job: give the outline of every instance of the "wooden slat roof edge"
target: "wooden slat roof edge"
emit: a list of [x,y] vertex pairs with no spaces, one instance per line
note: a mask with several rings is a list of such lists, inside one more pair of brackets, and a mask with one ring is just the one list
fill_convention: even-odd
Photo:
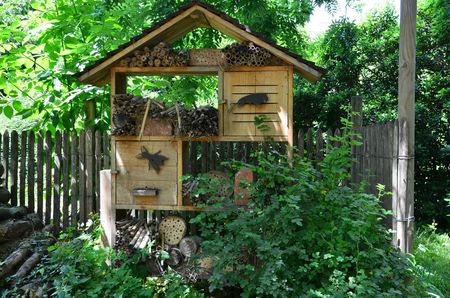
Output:
[[[279,51],[293,58],[305,66],[298,70],[308,79],[312,81],[316,81],[327,72],[324,68],[317,66],[314,62],[304,59],[299,55],[277,44],[261,34],[257,32],[250,31],[248,27],[243,25],[237,20],[218,10],[213,6],[200,1],[194,1],[183,6],[177,11],[150,27],[142,31],[142,33],[132,38],[127,42],[121,45],[116,49],[109,52],[104,57],[99,59],[92,64],[88,66],[83,70],[73,75],[75,77],[79,79],[83,76],[85,77],[82,81],[88,81],[85,75],[123,50],[142,39],[157,29],[168,23],[178,16],[184,13],[190,9],[196,6],[200,7],[230,23],[239,29],[244,31]],[[311,71],[309,69],[313,70],[313,72],[317,72],[319,76],[317,74],[305,75],[305,72]]]

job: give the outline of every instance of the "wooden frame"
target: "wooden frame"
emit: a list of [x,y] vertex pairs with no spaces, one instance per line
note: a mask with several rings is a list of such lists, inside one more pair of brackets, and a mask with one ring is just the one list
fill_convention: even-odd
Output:
[[[113,106],[114,94],[126,93],[126,77],[138,75],[144,76],[163,75],[218,75],[219,79],[218,89],[219,127],[219,136],[200,137],[166,136],[143,136],[140,138],[137,136],[112,136],[112,158],[111,162],[112,184],[111,195],[112,193],[112,206],[116,209],[142,209],[165,210],[192,211],[199,211],[200,209],[194,206],[184,206],[182,195],[182,182],[180,178],[183,174],[183,142],[194,141],[216,142],[235,141],[265,141],[267,137],[255,135],[253,136],[227,136],[223,134],[223,119],[226,107],[224,103],[224,70],[214,66],[197,66],[193,67],[115,67],[111,69],[111,106]],[[117,203],[115,186],[117,182],[116,149],[116,142],[120,141],[150,141],[173,142],[177,142],[177,173],[178,177],[177,184],[177,203],[174,205],[155,205],[131,204],[121,204]],[[274,71],[287,71],[287,79],[286,83],[287,89],[287,120],[288,126],[287,135],[271,136],[271,140],[276,141],[286,142],[293,147],[293,66],[274,66],[260,67],[240,66],[226,69],[229,71],[237,72]]]
[[[76,75],[80,81],[99,86],[103,85],[110,81],[111,85],[111,109],[114,105],[114,95],[127,93],[127,77],[131,76],[218,75],[218,94],[219,134],[215,136],[193,138],[176,136],[111,136],[111,149],[112,153],[110,179],[110,186],[101,185],[112,192],[103,191],[102,202],[108,202],[103,206],[109,209],[103,213],[108,214],[107,218],[103,216],[102,222],[109,238],[109,244],[114,243],[116,210],[121,209],[142,209],[159,210],[198,211],[203,210],[193,206],[183,206],[182,190],[183,184],[180,178],[183,174],[183,157],[186,153],[185,144],[189,141],[211,142],[256,141],[266,141],[268,136],[273,141],[287,142],[292,147],[294,142],[293,129],[293,75],[294,69],[299,72],[301,76],[313,82],[318,80],[324,74],[324,70],[278,46],[253,34],[235,21],[210,7],[201,3],[193,3],[188,5],[166,21],[164,21],[150,31],[135,38],[133,42],[123,45],[121,50],[116,50],[87,70]],[[233,67],[218,65],[171,67],[118,67],[119,61],[137,49],[141,49],[145,46],[152,47],[163,41],[171,43],[179,39],[191,30],[199,27],[214,28],[240,42],[250,42],[270,52],[284,66],[243,66]],[[141,201],[131,200],[132,204],[127,204],[125,200],[118,203],[117,196],[117,142],[129,142],[176,142],[176,169],[177,181],[155,180],[155,181],[172,183],[177,188],[175,204],[169,200],[160,205],[154,204],[141,204]],[[238,136],[231,133],[225,135],[225,124],[223,120],[229,116],[228,105],[225,98],[225,78],[227,72],[255,72],[255,91],[249,93],[265,93],[269,99],[266,106],[261,105],[252,112],[242,109],[237,118],[236,122],[250,122],[249,117],[253,114],[273,114],[280,117],[279,122],[276,118],[271,118],[274,126],[272,135],[265,135],[256,133]],[[257,73],[268,72],[284,71],[283,79],[278,79],[278,84],[257,84]],[[275,91],[257,91],[257,85],[263,89],[275,86],[280,88]],[[279,94],[283,101],[275,95],[271,99],[270,94]],[[287,114],[287,121],[284,120],[284,109]],[[126,189],[130,188],[131,182]],[[238,92],[234,94],[244,94]],[[237,100],[243,97],[239,96]]]

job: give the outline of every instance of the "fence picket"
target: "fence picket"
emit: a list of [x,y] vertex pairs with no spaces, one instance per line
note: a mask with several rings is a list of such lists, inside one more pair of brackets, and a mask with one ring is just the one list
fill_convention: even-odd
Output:
[[52,183],[52,137],[50,131],[47,131],[45,137],[45,149],[46,155],[45,166],[46,184],[46,188],[45,193],[46,191],[45,202],[45,224],[50,224],[51,219],[53,218],[51,213]]
[[20,183],[19,188],[19,196],[20,206],[26,206],[25,197],[25,193],[26,187],[25,183],[26,179],[26,169],[27,141],[27,133],[26,131],[22,131],[21,135],[20,146],[20,153],[21,151],[20,158],[20,170],[19,179]]
[[94,165],[95,187],[95,193],[94,197],[95,205],[95,212],[98,212],[100,209],[100,181],[101,159],[101,132],[97,130],[95,133],[94,143],[95,145],[95,161]]
[[110,167],[110,145],[109,136],[107,132],[104,132],[103,135],[103,169],[109,169]]
[[193,141],[191,141],[190,144],[190,169],[189,167],[190,174],[195,175],[197,174],[197,143]]
[[80,196],[79,204],[80,222],[85,224],[86,220],[86,212],[85,214],[86,208],[85,199],[86,193],[85,188],[86,190],[86,175],[85,152],[85,141],[86,137],[85,135],[85,131],[81,131],[80,133],[78,146],[79,144],[79,159],[78,157],[79,163],[79,198]]
[[217,150],[216,143],[211,141],[212,142],[208,142],[209,148],[209,165],[210,165],[209,169],[212,170],[216,170],[216,164],[217,158],[216,154]]
[[85,215],[88,216],[93,211],[94,203],[93,197],[94,195],[94,185],[93,185],[95,177],[94,172],[94,152],[93,148],[94,144],[93,137],[94,139],[94,134],[92,129],[87,129],[86,134],[86,139],[85,143],[86,147],[86,154],[85,158],[86,170],[86,211]]
[[65,131],[62,136],[63,140],[62,139],[63,149],[62,161],[63,185],[63,192],[62,224],[63,228],[69,227],[69,196],[70,186],[69,181],[70,171],[69,173],[70,167],[70,137],[69,132]]
[[[19,170],[18,155],[19,151],[18,146],[18,134],[16,131],[12,131],[11,134],[11,151],[10,170],[10,174],[11,184],[10,188],[11,196],[11,203],[14,207],[18,205],[18,168]],[[9,149],[6,147],[7,143],[4,143],[5,146],[4,149],[7,150]],[[7,170],[6,173],[8,172]]]
[[319,128],[316,133],[316,162],[320,162],[323,158],[323,139],[322,130]]
[[206,142],[202,142],[201,145],[201,165],[202,173],[206,173],[208,170],[208,163],[207,159],[208,145]]
[[35,193],[34,195],[35,187],[34,185],[35,181],[35,136],[33,132],[30,132],[28,136],[28,160],[27,167],[28,165],[27,185],[28,203],[28,207],[31,212],[35,212]]
[[4,178],[5,178],[4,185],[7,189],[9,185],[9,160],[9,134],[7,130],[6,130],[3,135],[3,160],[5,169]]
[[74,131],[71,136],[71,210],[70,214],[71,218],[71,225],[76,226],[78,222],[77,213],[78,208],[77,204],[78,200],[78,187],[77,183],[78,179],[78,141],[77,143],[78,138],[76,132]]
[[37,213],[41,219],[42,217],[43,219],[43,192],[44,188],[43,179],[43,167],[44,163],[43,148],[43,134],[39,131],[37,138],[37,151],[36,155],[37,161],[36,169],[37,175],[36,181],[37,187],[37,191],[36,195],[37,201]]
[[307,139],[306,144],[307,152],[308,156],[307,154],[309,160],[313,160],[314,156],[313,153],[313,143],[312,128],[309,128],[307,132]]
[[304,133],[302,129],[301,128],[298,132],[297,136],[298,142],[297,140],[298,151],[300,156],[299,156],[302,161],[304,157],[305,142],[304,144]]
[[61,132],[56,130],[55,137],[55,145],[54,166],[54,170],[53,189],[54,193],[53,194],[53,222],[55,227],[55,231],[58,232],[60,228],[60,211],[61,189],[61,167],[62,161],[61,146],[62,148]]

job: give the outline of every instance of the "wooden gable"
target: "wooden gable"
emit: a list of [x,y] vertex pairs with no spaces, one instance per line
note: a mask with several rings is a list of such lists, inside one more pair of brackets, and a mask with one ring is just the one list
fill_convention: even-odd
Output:
[[127,43],[122,45],[118,49],[107,54],[105,58],[99,60],[81,72],[75,75],[81,82],[97,85],[103,85],[110,81],[110,69],[117,65],[118,61],[131,53],[135,50],[145,46],[152,47],[161,42],[173,43],[181,38],[189,32],[197,28],[213,28],[240,42],[251,42],[265,49],[275,56],[294,68],[301,76],[313,82],[318,80],[324,74],[325,70],[317,66],[312,62],[306,60],[256,33],[250,31],[250,29],[240,24],[235,20],[226,15],[209,5],[202,3],[194,2],[182,8],[177,12],[169,17],[165,20],[146,30],[140,35],[135,37]]

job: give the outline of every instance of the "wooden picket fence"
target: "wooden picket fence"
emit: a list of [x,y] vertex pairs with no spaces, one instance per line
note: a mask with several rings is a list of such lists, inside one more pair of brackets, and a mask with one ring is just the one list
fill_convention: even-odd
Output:
[[[0,134],[0,149],[2,161],[8,170],[6,174],[6,184],[12,195],[11,205],[26,206],[43,218],[46,224],[51,223],[64,228],[86,222],[90,213],[98,211],[100,202],[99,183],[99,170],[110,168],[110,139],[108,133],[89,130],[79,132],[57,132],[52,136],[50,132],[42,133],[12,131]],[[362,145],[354,148],[352,154],[356,161],[351,170],[352,178],[349,184],[367,181],[367,192],[377,194],[377,183],[386,185],[386,191],[392,191],[395,187],[398,163],[399,121],[377,124],[355,129],[361,136]],[[182,149],[188,151],[182,155],[190,157],[182,161],[186,174],[195,174],[215,170],[221,170],[227,166],[222,164],[233,159],[255,164],[257,158],[251,153],[260,150],[267,152],[272,151],[285,152],[287,144],[279,142],[190,142]],[[330,140],[330,136],[340,136],[341,131],[326,131],[309,129],[305,131],[299,130],[294,144],[299,150],[300,154],[316,163],[325,157],[327,144],[339,146],[336,142]],[[382,205],[390,211],[392,204],[392,196],[384,196]]]
[[86,222],[89,213],[99,210],[99,170],[110,168],[110,154],[109,137],[107,133],[95,132],[89,130],[78,133],[57,131],[53,136],[50,132],[38,133],[24,131],[19,134],[15,131],[0,133],[0,149],[4,166],[8,169],[6,173],[6,185],[12,194],[11,205],[25,206],[39,215],[46,224],[53,223],[58,227],[74,226],[81,222]]

